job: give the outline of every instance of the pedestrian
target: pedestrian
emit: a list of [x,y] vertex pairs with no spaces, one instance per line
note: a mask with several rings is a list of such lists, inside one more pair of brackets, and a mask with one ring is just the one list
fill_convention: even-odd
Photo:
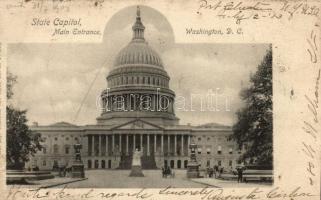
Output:
[[214,167],[214,177],[217,178],[218,172],[218,166],[216,165],[214,165],[213,169]]
[[243,178],[243,168],[239,167],[237,169],[238,179],[238,183],[241,182],[242,184]]
[[162,176],[164,179],[165,175],[165,170],[163,166],[162,168]]

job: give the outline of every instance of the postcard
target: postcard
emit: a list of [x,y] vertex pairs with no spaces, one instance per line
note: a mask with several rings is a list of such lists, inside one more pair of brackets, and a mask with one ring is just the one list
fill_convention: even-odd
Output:
[[320,88],[321,66],[320,26],[321,2],[317,0],[281,1],[224,1],[220,0],[158,1],[127,0],[123,1],[101,0],[5,0],[0,2],[0,44],[1,166],[1,191],[5,200],[32,199],[139,199],[144,200],[177,199],[226,200],[266,199],[285,200],[320,199],[321,145]]

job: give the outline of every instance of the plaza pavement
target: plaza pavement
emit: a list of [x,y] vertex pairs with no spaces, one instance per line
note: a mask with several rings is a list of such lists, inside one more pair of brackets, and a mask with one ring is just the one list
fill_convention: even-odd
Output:
[[239,183],[235,180],[224,180],[212,178],[199,178],[195,179],[189,179],[194,182],[203,184],[214,187],[223,188],[243,188],[260,187],[271,187],[272,185],[272,183],[262,182],[257,182]]
[[130,170],[88,170],[84,172],[86,177],[85,179],[76,179],[65,177],[64,178],[58,177],[51,179],[36,181],[29,185],[24,185],[21,187],[32,188],[36,187],[49,188],[49,187],[56,188],[66,187],[69,188],[164,188],[169,186],[179,188],[201,188],[206,186],[213,187],[223,188],[230,187],[238,188],[239,187],[263,187],[267,186],[268,187],[272,185],[271,183],[237,183],[237,181],[229,180],[223,180],[212,178],[208,178],[186,179],[186,170],[175,170],[175,178],[162,178],[161,170],[143,170],[145,177],[129,177]]
[[87,180],[77,182],[73,183],[67,185],[67,188],[120,188],[164,188],[170,186],[180,188],[200,188],[205,186],[204,184],[191,181],[186,178],[186,170],[175,170],[175,178],[162,178],[161,170],[143,170],[144,177],[129,177],[130,170],[87,170],[86,173]]

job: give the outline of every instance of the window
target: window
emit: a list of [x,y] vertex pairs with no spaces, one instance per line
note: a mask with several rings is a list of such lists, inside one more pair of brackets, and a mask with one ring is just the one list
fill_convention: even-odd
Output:
[[46,166],[46,160],[43,160],[43,164],[42,162],[43,166]]
[[58,154],[59,152],[59,148],[57,144],[54,144],[53,148],[54,150],[54,154]]
[[218,146],[218,150],[217,153],[220,154],[222,153],[222,147],[220,146]]
[[56,137],[53,139],[56,141],[59,139]]
[[88,159],[87,164],[88,169],[92,168],[92,162],[93,161],[89,160]]
[[47,151],[45,150],[47,150],[46,147],[43,147],[42,152],[43,150],[43,154],[46,154]]
[[78,137],[75,137],[75,141],[78,141]]
[[106,168],[105,160],[101,160],[101,168],[104,169]]
[[184,168],[187,168],[188,162],[188,160],[184,160]]
[[70,148],[71,147],[67,146],[65,148],[65,154],[69,154],[70,152]]
[[66,137],[66,141],[70,140],[69,139],[69,137]]
[[198,141],[201,141],[201,137],[198,137]]
[[201,154],[202,152],[202,148],[200,146],[197,151],[198,151],[198,154]]
[[218,161],[218,166],[221,166],[222,162],[221,164],[221,160]]
[[232,166],[232,160],[229,160],[229,166]]
[[210,167],[210,160],[207,160],[207,167]]
[[181,167],[181,160],[177,160],[177,168],[180,169]]
[[209,138],[208,136],[207,141],[210,141],[210,137]]
[[211,147],[207,147],[207,149],[206,150],[208,155],[211,154]]

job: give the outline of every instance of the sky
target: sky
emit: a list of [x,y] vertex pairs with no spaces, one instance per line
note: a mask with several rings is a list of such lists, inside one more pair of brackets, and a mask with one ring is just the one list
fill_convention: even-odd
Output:
[[[106,78],[119,51],[130,42],[132,35],[132,26],[135,21],[136,7],[128,7],[115,14],[106,24],[103,42],[98,44],[94,43],[79,44],[75,43],[55,44],[9,44],[8,49],[8,71],[17,76],[17,82],[14,86],[14,95],[10,103],[21,109],[28,109],[27,115],[29,123],[38,122],[41,126],[63,121],[79,125],[95,124],[100,112],[96,105],[97,98],[107,86]],[[228,125],[235,123],[236,118],[235,114],[244,104],[238,95],[242,88],[248,87],[250,75],[254,73],[269,48],[269,44],[190,44],[176,43],[171,26],[164,16],[156,10],[142,6],[141,11],[142,21],[145,27],[145,38],[153,49],[158,52],[170,77],[170,87],[176,94],[176,114],[182,124],[190,123],[194,125],[198,125],[213,122]],[[205,108],[206,96],[209,92],[217,97],[217,110],[209,110]],[[183,111],[183,101],[186,103]]]

